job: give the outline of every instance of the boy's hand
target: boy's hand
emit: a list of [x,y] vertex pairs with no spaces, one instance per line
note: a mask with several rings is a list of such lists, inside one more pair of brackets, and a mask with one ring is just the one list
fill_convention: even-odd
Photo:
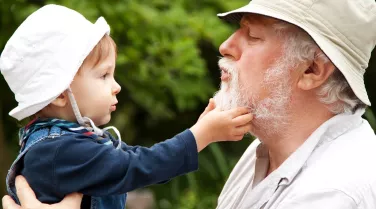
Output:
[[209,112],[215,109],[215,103],[213,98],[210,98],[208,106],[206,107],[204,111],[200,116],[198,120],[198,121],[203,117]]
[[237,141],[242,139],[244,135],[251,130],[251,126],[250,122],[253,117],[248,108],[242,107],[229,110],[225,111],[221,111],[217,108],[213,109],[215,107],[213,101],[212,105],[210,101],[205,111],[201,115],[197,123],[190,129],[195,137],[197,146],[199,152],[209,144],[213,142],[220,141]]

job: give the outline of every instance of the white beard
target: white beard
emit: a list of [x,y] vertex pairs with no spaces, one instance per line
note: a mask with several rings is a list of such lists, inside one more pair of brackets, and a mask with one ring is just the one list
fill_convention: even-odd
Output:
[[263,84],[271,93],[268,97],[259,101],[257,92],[251,92],[250,90],[239,84],[238,71],[235,66],[235,62],[227,58],[223,58],[219,60],[219,66],[227,70],[230,75],[230,80],[227,82],[222,82],[221,85],[220,90],[214,94],[214,99],[216,106],[223,110],[227,110],[238,107],[248,107],[255,118],[252,122],[253,126],[263,132],[269,132],[266,134],[271,134],[280,131],[287,122],[288,111],[288,105],[290,100],[291,92],[289,66],[284,64],[287,62],[277,61],[275,65],[267,70],[264,77]]
[[227,82],[221,82],[220,91],[216,92],[213,98],[217,107],[218,107],[222,110],[227,110],[232,109],[238,107],[245,107],[252,108],[248,105],[250,105],[248,94],[242,94],[240,90],[241,86],[239,84],[238,78],[238,74],[233,61],[227,58],[223,58],[219,60],[219,66],[220,66],[226,69],[230,75],[231,76],[229,81]]

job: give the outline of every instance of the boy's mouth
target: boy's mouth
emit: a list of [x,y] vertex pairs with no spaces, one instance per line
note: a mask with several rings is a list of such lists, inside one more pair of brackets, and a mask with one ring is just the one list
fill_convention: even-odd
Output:
[[115,111],[116,109],[116,104],[112,104],[114,105],[111,105],[110,109],[111,111]]

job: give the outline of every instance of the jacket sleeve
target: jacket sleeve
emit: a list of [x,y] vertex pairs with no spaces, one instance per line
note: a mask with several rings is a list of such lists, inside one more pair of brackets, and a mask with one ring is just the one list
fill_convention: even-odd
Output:
[[61,143],[56,151],[54,159],[54,178],[58,193],[67,194],[73,192],[80,192],[87,195],[98,196],[119,194],[160,182],[198,169],[198,156],[196,142],[192,133],[188,129],[172,138],[160,143],[156,144],[149,148],[140,146],[130,147],[127,149],[116,149],[112,146],[108,146],[87,140],[76,138],[67,143]]
[[120,142],[122,143],[121,145],[121,149],[124,151],[134,151],[140,148],[142,146],[135,145],[137,146],[132,146],[125,143],[126,142]]

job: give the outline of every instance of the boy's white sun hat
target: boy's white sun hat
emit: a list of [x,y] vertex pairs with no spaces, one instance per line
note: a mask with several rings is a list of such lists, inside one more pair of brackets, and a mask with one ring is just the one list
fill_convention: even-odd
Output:
[[371,56],[371,53],[376,44],[376,4],[375,0],[252,0],[248,5],[226,13],[218,14],[220,18],[233,22],[239,22],[243,15],[249,13],[258,14],[276,18],[293,24],[305,30],[315,41],[322,50],[342,73],[357,97],[367,105],[371,106],[366,90],[363,77]]
[[18,28],[7,43],[0,57],[0,70],[9,86],[15,95],[18,106],[11,111],[9,115],[19,120],[23,119],[34,114],[42,109],[50,103],[63,92],[68,89],[73,79],[84,60],[104,35],[110,33],[110,28],[103,17],[100,17],[94,25],[79,13],[66,7],[55,5],[47,5],[36,11],[27,18]]

